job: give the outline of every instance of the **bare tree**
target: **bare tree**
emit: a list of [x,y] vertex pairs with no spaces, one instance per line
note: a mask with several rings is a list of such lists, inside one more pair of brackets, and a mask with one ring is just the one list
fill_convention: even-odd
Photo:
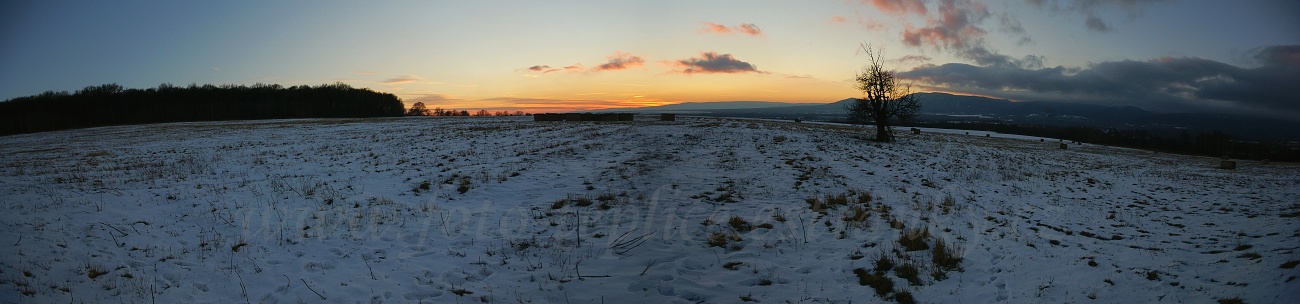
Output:
[[876,127],[876,141],[883,142],[893,141],[893,135],[891,127],[891,119],[906,120],[911,119],[920,108],[918,100],[911,94],[909,86],[900,84],[893,71],[886,70],[883,65],[883,56],[877,49],[874,53],[870,45],[862,45],[869,58],[868,66],[856,76],[856,88],[864,93],[862,98],[857,98],[846,107],[849,121],[855,123],[873,123]]

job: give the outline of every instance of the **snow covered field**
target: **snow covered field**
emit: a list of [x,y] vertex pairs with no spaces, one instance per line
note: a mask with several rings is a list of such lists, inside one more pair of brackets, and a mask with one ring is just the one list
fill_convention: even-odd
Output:
[[0,302],[314,303],[401,302],[452,303],[733,303],[866,303],[914,300],[925,303],[1045,302],[1098,303],[1135,302],[1204,303],[1237,297],[1248,303],[1300,302],[1300,217],[1300,165],[1241,162],[1236,170],[1217,170],[1218,159],[1085,145],[1062,150],[1051,140],[929,132],[900,134],[899,143],[883,144],[862,141],[860,127],[689,117],[673,122],[639,121],[632,123],[537,122],[516,118],[427,118],[249,121],[123,126],[0,137]]

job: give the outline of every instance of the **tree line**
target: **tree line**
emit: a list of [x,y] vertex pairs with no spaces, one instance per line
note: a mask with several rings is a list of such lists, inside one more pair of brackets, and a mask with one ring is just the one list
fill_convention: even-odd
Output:
[[416,102],[404,114],[408,116],[525,116],[530,114],[520,111],[511,112],[505,111],[500,111],[492,112],[485,109],[478,110],[477,112],[472,113],[466,110],[461,110],[443,109],[439,107],[432,109],[428,109],[426,105],[422,102]]
[[141,89],[128,89],[116,84],[89,86],[76,92],[50,91],[35,95],[10,99],[0,103],[0,135],[115,125],[194,121],[302,118],[330,118],[402,116],[405,107],[397,96],[364,88],[355,88],[343,83],[325,84],[314,86],[303,85],[286,87],[276,84],[258,84],[250,86],[238,85],[190,85],[186,87],[163,84],[155,88]]

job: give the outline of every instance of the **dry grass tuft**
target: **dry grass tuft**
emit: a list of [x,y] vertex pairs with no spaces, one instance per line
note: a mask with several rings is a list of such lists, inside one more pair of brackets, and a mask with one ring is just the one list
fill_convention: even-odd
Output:
[[893,288],[893,281],[882,275],[869,273],[868,271],[862,268],[853,269],[854,274],[859,278],[859,284],[863,286],[868,286],[872,287],[877,295],[883,298],[891,292]]
[[929,246],[926,241],[930,236],[930,232],[928,227],[921,229],[913,229],[905,231],[898,240],[898,243],[904,247],[905,251],[916,251],[929,249]]

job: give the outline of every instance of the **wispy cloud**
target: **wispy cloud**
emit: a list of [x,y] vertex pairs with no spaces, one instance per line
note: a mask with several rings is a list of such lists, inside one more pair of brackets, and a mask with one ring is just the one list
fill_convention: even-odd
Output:
[[559,70],[564,71],[574,72],[583,70],[583,67],[580,65],[570,65],[559,69]]
[[724,25],[717,24],[709,22],[701,22],[705,26],[700,30],[703,32],[708,32],[724,34],[728,34],[732,32],[730,28]]
[[861,0],[861,3],[870,4],[882,12],[893,15],[900,16],[904,16],[908,14],[926,15],[928,11],[923,0]]
[[630,54],[616,51],[614,55],[607,57],[608,61],[605,63],[592,68],[592,71],[598,71],[621,70],[644,66],[644,60],[640,57]]
[[929,62],[933,59],[927,56],[921,55],[907,55],[900,58],[893,60],[892,61],[904,64],[924,64]]
[[[644,66],[645,60],[641,57],[619,51],[615,51],[613,55],[607,57],[607,61],[588,70],[584,69],[583,65],[579,64],[570,65],[562,67],[553,67],[549,65],[536,65],[526,68],[527,71],[536,72],[543,74],[547,74],[555,72],[581,72],[585,71],[594,72],[624,70]],[[537,77],[535,74],[524,76]]]
[[581,106],[604,102],[600,100],[568,99],[532,98],[512,97],[495,97],[481,100],[481,101],[496,102],[504,102],[518,106],[526,107],[547,106]]
[[678,69],[672,72],[688,74],[703,73],[723,73],[727,74],[744,73],[767,73],[756,69],[755,65],[736,59],[730,54],[718,54],[714,52],[703,52],[700,57],[694,57],[664,63]]
[[439,94],[411,94],[402,99],[408,104],[413,104],[420,101],[430,108],[434,107],[451,104],[462,101],[462,99],[452,97],[447,95]]
[[593,110],[597,109],[631,107],[651,106],[675,103],[643,96],[633,96],[628,99],[576,99],[542,98],[498,97],[480,100],[477,102],[488,104],[507,104],[511,106],[485,107],[490,110],[501,109],[518,109],[536,112],[562,112],[578,110]]
[[999,30],[1004,33],[1017,37],[1017,45],[1025,45],[1031,43],[1032,39],[1022,25],[1019,20],[1008,13],[1005,12],[999,15],[999,23],[1000,25]]
[[387,85],[410,83],[424,80],[423,78],[413,75],[401,75],[403,76],[398,76],[387,79],[379,82],[382,84],[389,84]]
[[699,31],[704,32],[722,34],[731,34],[736,33],[754,36],[763,36],[763,32],[755,24],[749,23],[743,23],[737,26],[732,27],[710,22],[701,22],[705,26]]
[[1205,109],[1217,105],[1228,104],[1247,109],[1266,110],[1300,117],[1300,91],[1295,90],[1294,79],[1300,79],[1300,45],[1282,45],[1257,49],[1255,57],[1262,66],[1254,68],[1244,68],[1206,59],[1183,57],[1179,58],[1165,57],[1144,61],[1115,61],[1098,63],[1084,68],[1028,68],[1004,66],[981,67],[957,63],[924,66],[898,74],[902,78],[961,91],[977,93],[1003,93],[1027,95],[1041,99],[1106,101],[1157,108]]
[[567,66],[560,68],[554,68],[548,65],[535,65],[527,68],[527,70],[536,72],[540,72],[544,74],[561,71],[568,71],[572,72],[577,71],[581,71],[582,69],[581,65],[573,65]]
[[1090,30],[1101,32],[1107,32],[1111,30],[1111,27],[1095,15],[1090,15],[1086,17],[1085,26]]
[[[870,30],[881,30],[885,28],[885,24],[881,22],[874,20],[867,20],[860,16],[857,17],[857,22],[863,29]],[[830,24],[839,26],[846,25],[850,25],[850,21],[847,17],[841,16],[832,16],[828,21]]]
[[1080,14],[1084,16],[1084,26],[1089,30],[1101,32],[1108,32],[1115,29],[1111,24],[1100,17],[1101,10],[1116,9],[1127,15],[1129,19],[1135,19],[1143,14],[1146,7],[1159,2],[1167,2],[1168,0],[1045,0],[1026,0],[1027,3],[1035,7],[1058,13]]

